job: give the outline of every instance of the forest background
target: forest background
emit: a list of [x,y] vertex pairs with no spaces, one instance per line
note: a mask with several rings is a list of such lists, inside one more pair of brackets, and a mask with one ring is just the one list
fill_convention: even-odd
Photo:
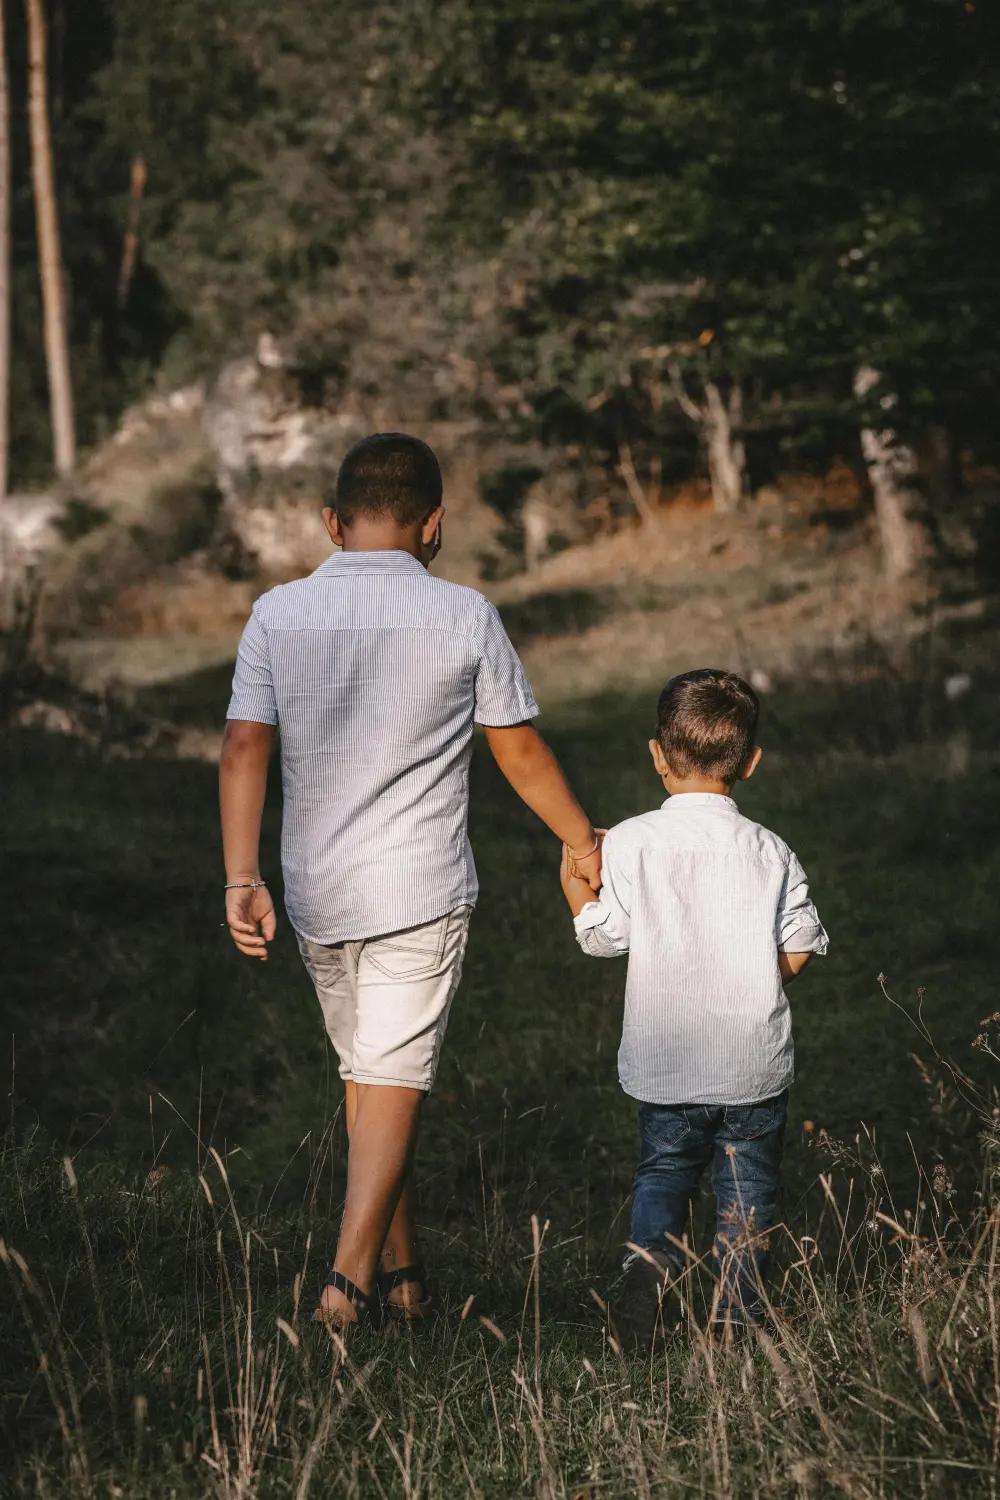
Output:
[[[543,476],[563,512],[546,525],[542,549],[657,501],[670,484],[709,471],[717,508],[730,508],[781,470],[851,465],[867,490],[862,433],[888,441],[867,451],[889,571],[907,572],[941,547],[970,551],[994,525],[994,508],[971,486],[995,462],[1000,283],[994,259],[1000,148],[1000,52],[995,11],[967,0],[850,0],[843,5],[748,3],[529,0],[351,5],[338,0],[184,0],[166,10],[134,0],[52,1],[49,8],[49,86],[78,430],[84,445],[109,433],[125,405],[153,387],[177,387],[273,335],[309,406],[388,405],[399,422],[470,421],[495,458],[483,492],[521,545],[523,496]],[[23,7],[11,4],[7,17],[13,159],[13,374],[11,456],[14,487],[42,479],[51,460],[25,101],[26,47]]]

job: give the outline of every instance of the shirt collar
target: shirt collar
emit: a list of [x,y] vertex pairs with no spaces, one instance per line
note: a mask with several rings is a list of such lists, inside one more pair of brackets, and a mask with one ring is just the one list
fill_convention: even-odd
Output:
[[675,796],[668,796],[662,805],[663,810],[668,811],[672,809],[676,811],[682,808],[716,807],[723,810],[739,813],[738,805],[734,799],[727,795],[711,793],[683,793]]
[[320,574],[391,573],[422,572],[426,571],[418,559],[411,554],[402,550],[350,551],[337,550],[315,570]]

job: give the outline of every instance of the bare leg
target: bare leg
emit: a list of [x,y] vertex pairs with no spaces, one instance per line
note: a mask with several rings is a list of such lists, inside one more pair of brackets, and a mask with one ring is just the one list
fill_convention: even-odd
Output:
[[[355,1282],[366,1293],[372,1290],[383,1246],[394,1255],[397,1264],[407,1263],[398,1257],[413,1253],[413,1228],[408,1196],[401,1200],[417,1134],[424,1091],[403,1087],[348,1083],[347,1115],[350,1134],[347,1194],[334,1268]],[[325,1287],[320,1308],[343,1322],[353,1321],[354,1312],[346,1298],[334,1288]],[[395,1230],[397,1217],[400,1221],[398,1233],[390,1239],[390,1226]]]
[[[388,1272],[413,1265],[417,1260],[417,1242],[415,1218],[415,1194],[408,1170],[381,1253],[381,1269]],[[424,1288],[417,1282],[394,1288],[389,1295],[390,1301],[401,1306],[416,1304],[423,1300]],[[352,1081],[346,1081],[346,1120],[349,1137],[353,1132],[357,1108],[357,1085]]]
[[[416,1244],[415,1209],[415,1194],[409,1174],[403,1184],[395,1214],[386,1237],[381,1256],[381,1268],[387,1272],[414,1265],[418,1259]],[[414,1306],[424,1300],[425,1287],[420,1282],[407,1282],[392,1289],[388,1295],[388,1300],[394,1304],[403,1307]]]

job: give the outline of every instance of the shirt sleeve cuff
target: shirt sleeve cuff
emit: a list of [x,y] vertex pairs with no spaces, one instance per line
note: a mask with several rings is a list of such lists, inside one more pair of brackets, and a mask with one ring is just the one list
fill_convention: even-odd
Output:
[[587,931],[599,925],[603,918],[603,911],[599,901],[595,900],[586,904],[574,919],[574,928],[577,934]]
[[823,956],[828,951],[829,941],[827,933],[820,924],[806,924],[783,936],[778,946],[779,952],[809,952]]
[[475,722],[483,728],[501,728],[512,727],[526,722],[539,715],[540,710],[533,697],[524,701],[515,707],[491,707],[485,704],[481,709],[477,708],[475,714]]
[[233,698],[230,703],[227,712],[227,720],[234,720],[258,723],[274,726],[278,723],[277,713],[274,706],[242,696],[240,700]]

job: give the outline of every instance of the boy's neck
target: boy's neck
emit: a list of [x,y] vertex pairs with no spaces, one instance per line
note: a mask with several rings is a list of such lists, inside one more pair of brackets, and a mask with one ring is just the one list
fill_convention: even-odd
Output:
[[731,796],[733,783],[692,777],[686,778],[678,778],[669,774],[662,777],[663,785],[671,797],[694,794],[726,796]]
[[391,521],[384,522],[358,523],[353,526],[342,528],[342,547],[345,552],[363,552],[400,551],[408,553],[418,560],[423,562],[420,524],[409,527],[402,527]]

